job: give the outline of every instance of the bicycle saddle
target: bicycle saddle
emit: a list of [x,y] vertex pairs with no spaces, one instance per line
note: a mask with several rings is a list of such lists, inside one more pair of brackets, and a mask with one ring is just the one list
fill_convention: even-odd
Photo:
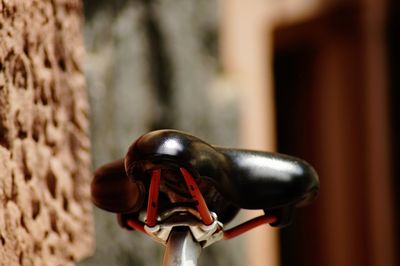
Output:
[[197,197],[195,202],[188,200],[192,189],[192,183],[187,183],[188,190],[180,177],[188,175],[192,176],[200,191],[209,209],[217,214],[219,221],[226,222],[232,219],[240,208],[247,209],[263,209],[265,213],[277,215],[277,220],[272,226],[284,226],[290,223],[293,208],[307,203],[318,193],[319,183],[317,175],[313,168],[304,161],[290,156],[274,153],[237,149],[232,149],[213,146],[189,134],[174,130],[161,130],[148,133],[137,139],[129,148],[125,158],[107,165],[96,171],[92,184],[92,198],[95,205],[105,210],[117,213],[134,214],[146,208],[144,203],[149,194],[151,176],[158,171],[162,172],[163,178],[159,181],[160,191],[164,193],[159,197],[167,199],[168,204],[163,207],[161,202],[159,208],[167,209],[176,204],[199,205]]

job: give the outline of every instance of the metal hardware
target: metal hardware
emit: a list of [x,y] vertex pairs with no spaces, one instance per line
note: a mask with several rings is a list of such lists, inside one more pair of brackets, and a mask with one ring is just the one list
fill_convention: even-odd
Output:
[[166,247],[163,260],[163,266],[197,266],[197,261],[202,249],[199,243],[194,240],[192,235],[190,231],[186,228],[175,228],[171,233],[168,241]]
[[178,208],[165,212],[159,216],[159,221],[156,226],[151,227],[147,225],[144,226],[144,229],[148,235],[149,235],[157,241],[167,246],[167,242],[173,229],[179,227],[184,227],[188,228],[197,242],[200,243],[201,247],[205,247],[210,245],[215,242],[223,238],[223,225],[217,220],[217,216],[215,213],[211,213],[213,218],[213,222],[209,225],[204,225],[199,219],[199,214],[191,208]]

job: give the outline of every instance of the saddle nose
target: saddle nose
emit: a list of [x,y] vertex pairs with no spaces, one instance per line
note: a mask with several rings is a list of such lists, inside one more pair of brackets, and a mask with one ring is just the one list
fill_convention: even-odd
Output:
[[146,192],[144,186],[140,181],[136,181],[130,178],[126,174],[124,164],[124,158],[105,165],[97,170],[94,175],[94,178],[91,185],[92,202],[98,207],[104,210],[116,213],[125,213],[138,211],[142,206],[145,199]]

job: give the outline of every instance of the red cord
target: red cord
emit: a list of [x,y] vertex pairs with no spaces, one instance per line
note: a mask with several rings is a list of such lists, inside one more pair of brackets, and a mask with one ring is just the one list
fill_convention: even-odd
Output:
[[209,211],[205,201],[194,179],[191,175],[186,169],[182,168],[180,168],[180,170],[183,176],[189,191],[193,198],[196,202],[196,206],[198,210],[204,224],[208,225],[212,224],[214,220],[213,219],[210,212]]
[[[192,175],[184,168],[179,168],[184,178],[186,184],[193,198],[196,202],[196,205],[202,220],[204,224],[209,225],[214,221],[203,197]],[[148,200],[146,225],[153,228],[157,223],[157,217],[158,199],[160,183],[161,169],[156,169],[152,173]],[[262,216],[256,217],[248,221],[226,231],[224,231],[224,239],[226,240],[231,239],[256,227],[263,224],[271,224],[277,222],[277,217],[264,215]],[[144,228],[145,224],[135,219],[128,219],[127,223],[130,227],[143,233],[147,234]]]
[[132,219],[128,219],[130,220],[127,220],[127,225],[128,225],[133,229],[137,230],[143,233],[147,234],[147,233],[144,228],[145,225],[141,222],[137,220]]
[[224,239],[226,240],[231,239],[252,229],[260,225],[265,224],[269,224],[273,223],[277,221],[277,218],[274,216],[270,216],[264,215],[262,216],[256,217],[250,220],[224,232]]
[[146,225],[150,227],[156,226],[157,222],[157,217],[158,199],[160,183],[161,169],[157,169],[152,172],[151,182],[150,184],[148,200],[147,211]]

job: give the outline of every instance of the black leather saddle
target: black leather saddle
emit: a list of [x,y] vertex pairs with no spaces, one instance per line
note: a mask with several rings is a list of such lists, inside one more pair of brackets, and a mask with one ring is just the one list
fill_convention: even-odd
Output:
[[163,174],[160,186],[161,195],[160,204],[161,209],[177,205],[191,205],[188,189],[184,186],[179,169],[184,168],[193,176],[204,198],[209,209],[217,214],[219,220],[224,223],[230,221],[236,214],[240,208],[247,209],[263,209],[265,213],[276,215],[278,219],[274,226],[284,226],[291,222],[291,215],[295,207],[306,204],[314,198],[319,189],[319,182],[317,174],[307,162],[290,156],[274,153],[237,149],[224,148],[211,145],[189,134],[174,130],[160,130],[148,133],[137,139],[129,148],[125,158],[103,166],[96,171],[92,184],[92,199],[96,206],[107,211],[123,214],[135,214],[146,208],[145,203],[148,196],[150,176],[153,170],[161,169]]

